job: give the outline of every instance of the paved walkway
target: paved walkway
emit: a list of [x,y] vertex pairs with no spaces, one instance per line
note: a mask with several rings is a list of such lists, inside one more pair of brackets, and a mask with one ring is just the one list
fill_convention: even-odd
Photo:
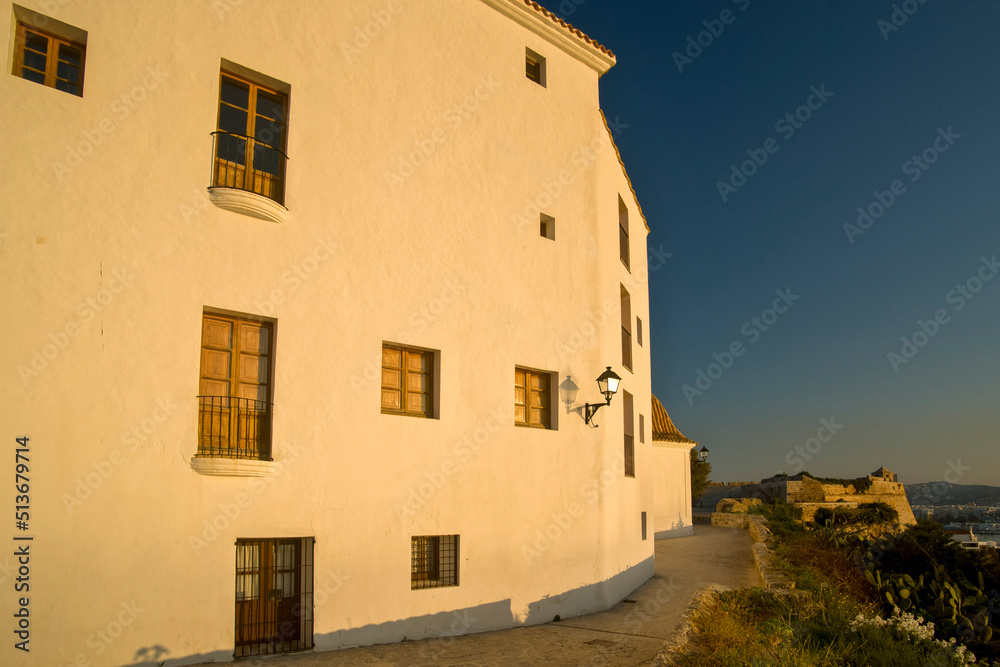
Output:
[[244,659],[239,662],[244,666],[277,667],[321,667],[339,665],[386,667],[420,665],[442,665],[450,667],[567,666],[603,667],[649,665],[677,627],[697,588],[714,583],[732,587],[762,585],[753,559],[748,531],[695,524],[693,536],[660,540],[655,543],[655,576],[610,610],[539,625],[442,639],[430,639],[331,651]]

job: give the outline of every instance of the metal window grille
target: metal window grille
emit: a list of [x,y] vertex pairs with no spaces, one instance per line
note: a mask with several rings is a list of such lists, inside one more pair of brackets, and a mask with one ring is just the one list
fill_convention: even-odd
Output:
[[635,477],[634,444],[633,435],[624,435],[624,461],[625,475],[631,477]]
[[237,458],[271,461],[271,412],[269,402],[252,399],[223,396],[199,396],[199,433],[198,456]]
[[438,536],[411,536],[411,590],[421,589],[454,586],[458,585],[459,535],[442,535]]
[[313,647],[313,553],[314,537],[300,538],[239,539],[236,544],[235,621],[235,644],[234,657],[294,651]]

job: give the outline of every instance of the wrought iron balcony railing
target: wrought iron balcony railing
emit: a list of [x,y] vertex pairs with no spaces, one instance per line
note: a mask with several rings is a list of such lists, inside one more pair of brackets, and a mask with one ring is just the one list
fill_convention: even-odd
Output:
[[232,188],[256,193],[269,198],[283,205],[285,167],[288,158],[280,149],[249,136],[221,131],[212,132],[213,142],[213,167],[210,187]]
[[271,461],[271,404],[253,399],[223,396],[199,396],[199,429],[198,456]]

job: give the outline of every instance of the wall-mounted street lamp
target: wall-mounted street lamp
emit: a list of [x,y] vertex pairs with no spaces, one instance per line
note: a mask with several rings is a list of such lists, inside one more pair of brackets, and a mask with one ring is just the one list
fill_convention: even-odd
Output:
[[700,462],[702,463],[706,462],[708,457],[709,451],[707,447],[703,446],[699,451],[698,457]]
[[[585,424],[590,424],[593,417],[600,407],[610,404],[612,398],[618,390],[621,378],[608,366],[605,372],[600,375],[597,379],[600,391],[606,399],[606,404],[585,404]],[[598,425],[594,424],[595,428]]]

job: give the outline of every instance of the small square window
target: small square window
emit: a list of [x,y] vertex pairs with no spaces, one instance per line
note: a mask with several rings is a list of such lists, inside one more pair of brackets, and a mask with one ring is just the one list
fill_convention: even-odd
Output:
[[[17,25],[12,73],[16,76],[82,97],[87,32],[24,9],[15,5],[15,14],[19,19]],[[36,23],[47,26],[46,31],[36,27]]]
[[438,536],[411,536],[411,590],[452,586],[458,586],[458,581],[459,535],[440,535]]
[[555,240],[555,219],[552,217],[541,213],[540,218],[540,236],[551,240]]
[[386,414],[395,414],[428,418],[434,418],[434,352],[410,348],[383,343],[382,352],[381,413]]
[[546,86],[546,59],[530,49],[526,48],[526,77],[545,88]]
[[523,368],[515,368],[515,425],[518,426],[548,429],[552,428],[551,412],[551,374],[546,372],[528,370]]

